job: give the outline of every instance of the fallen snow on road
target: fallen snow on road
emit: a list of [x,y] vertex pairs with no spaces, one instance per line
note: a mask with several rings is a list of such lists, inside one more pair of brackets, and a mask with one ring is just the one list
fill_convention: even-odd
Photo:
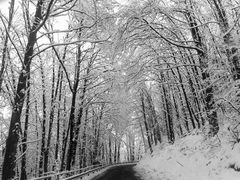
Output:
[[216,137],[208,139],[202,133],[196,132],[177,141],[172,145],[164,144],[154,147],[154,151],[153,154],[146,154],[136,167],[137,172],[146,180],[240,180],[240,144],[234,142],[233,136],[229,130],[225,130]]

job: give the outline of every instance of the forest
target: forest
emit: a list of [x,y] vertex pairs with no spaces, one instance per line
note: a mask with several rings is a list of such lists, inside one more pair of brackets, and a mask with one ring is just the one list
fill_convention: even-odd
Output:
[[0,4],[0,151],[0,163],[2,180],[18,179],[23,180],[43,176],[51,172],[68,171],[86,167],[97,163],[112,164],[119,162],[139,160],[145,152],[153,152],[156,145],[167,143],[172,144],[177,140],[192,133],[202,133],[208,138],[217,136],[222,127],[226,126],[232,137],[234,143],[240,143],[240,56],[239,52],[240,42],[240,2],[236,0],[49,0],[2,0]]

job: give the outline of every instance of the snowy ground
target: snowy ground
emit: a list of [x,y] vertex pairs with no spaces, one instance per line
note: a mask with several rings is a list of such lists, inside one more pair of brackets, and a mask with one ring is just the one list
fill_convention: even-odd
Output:
[[163,145],[154,147],[154,151],[153,155],[147,154],[145,156],[136,167],[136,169],[141,176],[146,180],[240,180],[240,143],[234,143],[234,139],[231,132],[229,130],[225,130],[220,132],[218,136],[210,139],[208,139],[202,134],[196,132],[177,141],[172,145]]

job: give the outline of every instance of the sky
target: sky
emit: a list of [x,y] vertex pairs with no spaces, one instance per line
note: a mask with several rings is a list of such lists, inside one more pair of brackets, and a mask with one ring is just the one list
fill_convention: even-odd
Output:
[[116,0],[117,2],[124,5],[124,4],[128,4],[128,1],[130,0]]
[[[0,11],[4,14],[8,14],[8,9],[10,0],[0,0]],[[18,1],[20,0],[16,0]]]

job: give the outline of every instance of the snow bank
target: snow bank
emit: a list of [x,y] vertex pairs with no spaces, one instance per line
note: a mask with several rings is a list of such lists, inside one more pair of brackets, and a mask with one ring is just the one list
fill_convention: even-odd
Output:
[[146,180],[240,180],[240,143],[235,143],[229,131],[226,130],[218,135],[219,136],[210,139],[206,138],[203,134],[199,133],[192,134],[177,141],[172,145],[167,144],[154,147],[154,152],[152,155],[148,154],[142,159],[136,167],[136,171]]

